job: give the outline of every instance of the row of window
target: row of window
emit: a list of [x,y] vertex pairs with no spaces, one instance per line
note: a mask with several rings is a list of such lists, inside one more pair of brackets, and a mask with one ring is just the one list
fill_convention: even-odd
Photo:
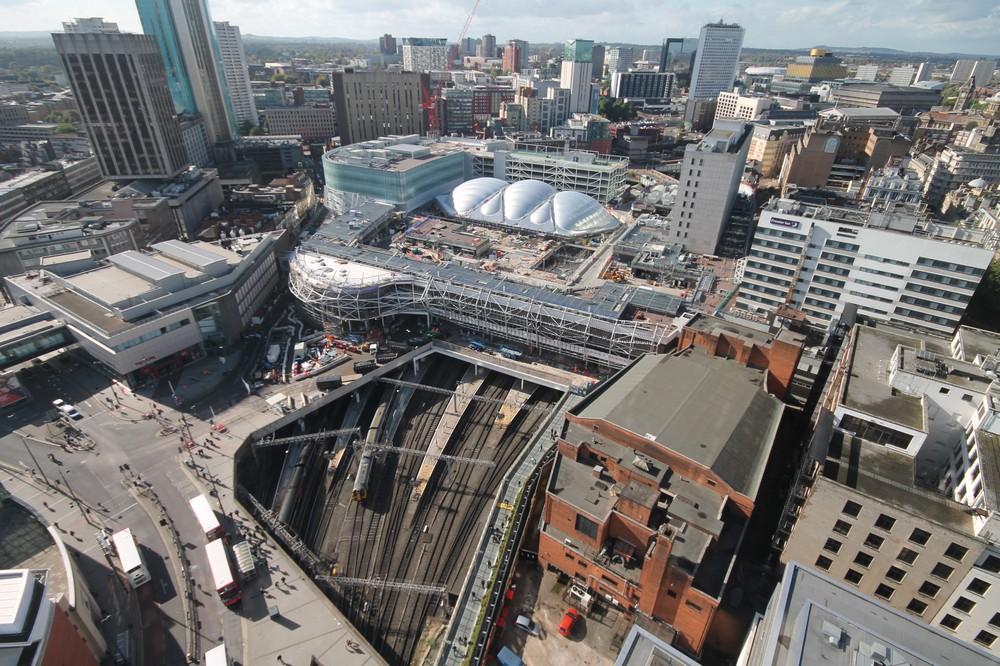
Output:
[[986,272],[983,269],[925,257],[921,257],[916,261],[917,265],[932,267],[973,276],[980,277]]
[[924,271],[916,270],[911,273],[911,278],[948,285],[963,289],[974,290],[977,288],[977,283],[952,277],[940,275],[935,273],[931,273]]
[[865,266],[859,266],[858,269],[863,272],[889,278],[900,279],[900,280],[905,279],[905,276],[892,272],[875,269]]
[[930,314],[912,310],[907,308],[897,307],[895,310],[895,314],[916,320],[936,324],[942,326],[952,326],[956,323],[953,319],[949,319],[944,317],[937,317]]
[[767,271],[771,273],[777,273],[781,275],[790,276],[795,275],[795,270],[787,268],[768,265],[752,260],[748,260],[745,267],[754,268]]
[[970,300],[968,295],[952,291],[935,288],[915,283],[911,283],[906,286],[906,290],[941,298],[956,301],[962,303],[966,303]]
[[167,326],[152,330],[142,335],[113,346],[113,348],[116,352],[120,352],[166,334],[189,324],[190,320],[186,318],[180,320],[167,325]]

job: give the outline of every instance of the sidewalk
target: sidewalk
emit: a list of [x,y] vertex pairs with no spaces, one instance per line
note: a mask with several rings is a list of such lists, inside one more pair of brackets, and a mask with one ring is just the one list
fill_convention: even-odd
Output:
[[[282,549],[234,499],[233,479],[234,469],[233,456],[242,442],[250,433],[274,420],[275,416],[258,407],[264,403],[261,399],[249,398],[219,414],[217,421],[226,425],[229,432],[216,437],[217,447],[204,449],[208,458],[195,457],[196,469],[187,468],[192,478],[208,494],[215,493],[219,510],[238,524],[241,535],[253,541],[259,540],[267,561],[265,565],[259,564],[257,578],[245,586],[241,611],[244,653],[230,657],[249,665],[288,664],[298,666],[308,666],[312,663],[328,666],[360,666],[386,663]],[[192,428],[195,441],[205,442],[209,431],[209,424],[195,419]],[[276,608],[279,614],[272,619],[268,608]]]

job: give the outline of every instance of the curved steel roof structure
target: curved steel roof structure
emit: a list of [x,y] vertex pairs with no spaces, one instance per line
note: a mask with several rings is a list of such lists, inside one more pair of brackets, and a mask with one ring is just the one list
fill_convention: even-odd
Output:
[[565,237],[585,237],[612,231],[620,224],[598,201],[583,193],[571,191],[559,191],[542,181],[526,180],[510,184],[497,178],[483,177],[462,183],[449,194],[437,197],[438,203],[447,214],[472,220],[504,225],[528,232]]

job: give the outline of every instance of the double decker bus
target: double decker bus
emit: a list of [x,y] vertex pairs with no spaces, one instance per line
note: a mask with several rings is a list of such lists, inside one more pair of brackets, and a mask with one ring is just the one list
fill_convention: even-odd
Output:
[[216,539],[209,542],[206,547],[206,553],[214,584],[219,595],[225,605],[230,606],[238,604],[241,599],[241,590],[239,584],[233,575],[225,542],[221,539]]
[[207,540],[210,541],[224,536],[224,530],[217,518],[216,514],[212,508],[206,495],[202,494],[192,498],[189,501],[190,506]]

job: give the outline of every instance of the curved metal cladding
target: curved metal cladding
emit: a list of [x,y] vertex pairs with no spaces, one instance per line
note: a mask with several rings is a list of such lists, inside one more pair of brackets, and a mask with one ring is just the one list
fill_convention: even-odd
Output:
[[537,180],[523,180],[510,184],[496,178],[484,177],[462,183],[450,193],[436,198],[439,204],[449,215],[512,227],[526,232],[574,238],[596,235],[611,231],[619,226],[619,222],[597,200],[582,192],[570,191],[558,191],[552,186]]

